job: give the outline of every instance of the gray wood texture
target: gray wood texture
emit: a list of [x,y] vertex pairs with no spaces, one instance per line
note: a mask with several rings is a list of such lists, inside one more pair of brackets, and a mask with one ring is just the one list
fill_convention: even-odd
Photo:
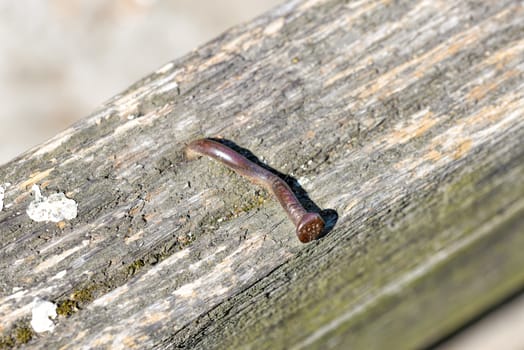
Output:
[[[50,348],[251,348],[255,349],[308,348],[414,348],[431,344],[524,286],[524,8],[521,1],[340,1],[290,1],[252,21],[232,29],[180,59],[174,60],[105,103],[99,110],[47,142],[0,167],[0,186],[5,186],[4,206],[0,214],[0,343],[3,347]],[[292,224],[272,197],[221,165],[205,158],[188,162],[183,157],[184,144],[199,137],[222,137],[253,153],[259,160],[284,174],[308,207],[319,207],[332,228],[322,239],[306,245],[299,243]],[[45,197],[61,191],[78,204],[78,217],[57,223],[32,221],[26,213],[36,183]],[[30,329],[32,303],[37,297],[57,304],[59,314],[54,331],[37,334]]]

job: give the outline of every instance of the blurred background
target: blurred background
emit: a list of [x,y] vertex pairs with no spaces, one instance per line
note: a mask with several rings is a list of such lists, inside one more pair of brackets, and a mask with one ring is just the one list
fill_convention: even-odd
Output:
[[283,1],[281,0],[111,0],[0,0],[0,132],[0,164],[4,164],[15,156],[53,136],[77,120],[88,115],[95,107],[169,61],[182,55],[213,38],[230,27],[252,19]]

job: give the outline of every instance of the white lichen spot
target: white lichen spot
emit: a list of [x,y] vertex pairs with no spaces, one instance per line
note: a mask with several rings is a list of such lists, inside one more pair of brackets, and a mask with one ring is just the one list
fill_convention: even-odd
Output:
[[77,203],[73,200],[68,198],[62,193],[51,194],[48,198],[42,195],[38,186],[33,184],[32,189],[34,193],[34,200],[29,205],[26,212],[31,219],[38,222],[45,221],[59,222],[65,220],[71,220],[77,216]]
[[58,316],[56,311],[57,307],[54,303],[40,299],[41,298],[35,298],[33,302],[32,313],[31,326],[35,332],[40,333],[48,331],[52,332],[55,326],[52,320]]

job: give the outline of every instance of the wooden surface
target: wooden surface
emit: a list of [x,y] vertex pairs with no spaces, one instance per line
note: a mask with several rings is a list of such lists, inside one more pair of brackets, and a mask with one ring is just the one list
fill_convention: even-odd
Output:
[[[524,9],[521,1],[290,1],[267,14],[223,34],[214,41],[165,66],[106,103],[98,111],[41,146],[0,167],[0,185],[7,183],[0,219],[0,329],[4,348],[27,342],[26,348],[94,347],[103,348],[311,348],[411,348],[431,344],[524,286],[524,78]],[[333,229],[321,240],[303,246],[294,235],[294,228],[277,203],[258,188],[211,160],[185,161],[182,148],[189,141],[203,136],[223,137],[252,152],[259,160],[284,174],[309,207],[319,207]],[[78,217],[58,223],[34,222],[26,213],[33,183],[39,185],[44,196],[59,192],[78,203]],[[59,315],[53,332],[35,334],[30,331],[31,307],[36,297],[58,304]]]

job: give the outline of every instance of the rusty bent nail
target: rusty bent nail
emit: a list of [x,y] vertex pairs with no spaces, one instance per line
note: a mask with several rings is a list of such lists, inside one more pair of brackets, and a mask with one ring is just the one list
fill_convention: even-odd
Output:
[[193,141],[188,144],[185,150],[186,158],[190,160],[202,155],[208,156],[222,163],[240,175],[245,177],[252,182],[265,188],[277,198],[283,208],[296,227],[296,234],[301,242],[306,243],[311,241],[319,237],[324,227],[324,221],[318,213],[306,211],[300,203],[286,182],[276,175],[242,156],[237,152],[223,144],[210,139],[199,139]]

